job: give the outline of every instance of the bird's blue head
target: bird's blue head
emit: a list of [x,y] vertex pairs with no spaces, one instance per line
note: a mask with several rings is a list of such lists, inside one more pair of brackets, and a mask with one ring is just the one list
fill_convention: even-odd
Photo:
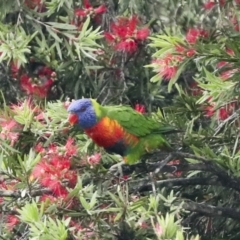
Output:
[[86,129],[93,127],[97,122],[97,118],[95,109],[94,108],[93,100],[91,99],[80,99],[72,102],[69,106],[67,110],[69,113],[69,117],[68,119],[69,121],[72,125],[77,124],[81,127],[81,128]]

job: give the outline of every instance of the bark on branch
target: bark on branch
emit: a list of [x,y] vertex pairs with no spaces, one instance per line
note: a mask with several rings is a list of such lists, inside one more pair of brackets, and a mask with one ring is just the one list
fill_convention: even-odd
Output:
[[214,217],[223,217],[236,219],[240,220],[240,210],[230,208],[226,207],[218,207],[206,204],[193,202],[191,201],[186,201],[185,203],[184,201],[183,208],[186,210],[190,210],[188,211],[195,212],[202,213],[202,214]]
[[45,189],[47,188],[43,189],[39,189],[35,190],[28,191],[30,190],[17,190],[13,191],[9,190],[0,190],[0,197],[4,197],[21,198],[25,198],[27,196],[35,197],[36,196],[42,196],[40,195],[49,193],[53,192],[49,189]]
[[181,152],[175,152],[171,154],[175,155],[177,157],[186,158],[190,158],[204,162],[207,167],[213,173],[218,177],[218,181],[220,181],[222,185],[223,186],[231,188],[240,192],[240,178],[238,178],[234,176],[229,175],[226,170],[225,170],[218,165],[215,160],[211,159],[203,158],[205,157],[196,156],[193,154]]
[[[122,165],[122,169],[123,175],[129,175],[133,173],[133,172],[140,173],[146,173],[153,172],[161,166],[162,162],[163,161],[160,161],[156,162],[142,163],[142,162],[131,165],[125,164]],[[191,171],[195,170],[206,171],[210,171],[210,170],[206,165],[202,163],[192,164],[181,163],[179,164],[167,165],[163,166],[160,170],[160,172],[174,173],[176,171]]]
[[171,179],[161,180],[154,182],[149,181],[151,180],[145,180],[131,181],[130,184],[130,192],[137,192],[152,191],[153,185],[157,188],[166,186],[167,187],[181,186],[194,185],[214,185],[219,186],[220,184],[215,180],[217,179],[209,178],[195,177],[197,178],[177,178]]

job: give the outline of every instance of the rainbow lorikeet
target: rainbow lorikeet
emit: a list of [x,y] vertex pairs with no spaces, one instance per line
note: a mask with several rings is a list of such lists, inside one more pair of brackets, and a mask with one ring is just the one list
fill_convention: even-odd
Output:
[[136,111],[129,106],[103,106],[97,103],[97,101],[93,99],[80,99],[72,102],[69,106],[67,110],[70,114],[69,117],[69,121],[72,125],[76,124],[80,126],[91,139],[99,146],[103,147],[107,152],[121,155],[126,163],[131,164],[140,160],[141,156],[150,151],[158,148],[165,149],[170,149],[169,143],[165,140],[161,134],[174,131],[173,127],[169,127],[161,124],[153,119],[142,114]]

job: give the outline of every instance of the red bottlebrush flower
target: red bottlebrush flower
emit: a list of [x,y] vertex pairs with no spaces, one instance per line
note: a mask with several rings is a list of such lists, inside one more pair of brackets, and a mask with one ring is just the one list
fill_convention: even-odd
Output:
[[197,29],[192,28],[194,29],[189,29],[186,35],[186,39],[188,43],[193,44],[195,44],[199,36],[199,30]]
[[53,155],[54,154],[58,155],[59,151],[58,153],[58,149],[56,145],[57,144],[51,143],[48,148],[48,150],[47,154],[49,155]]
[[150,226],[146,223],[147,222],[143,220],[139,220],[138,223],[139,228],[142,229],[148,229],[149,227]]
[[207,38],[209,36],[209,32],[203,29],[200,29],[199,32],[200,33],[199,36],[205,38]]
[[101,5],[98,7],[97,8],[93,8],[93,7],[88,0],[85,0],[83,4],[84,6],[84,8],[82,9],[75,9],[75,15],[81,17],[85,17],[89,15],[94,17],[98,14],[102,14],[105,13],[107,9],[105,5]]
[[[60,171],[61,172],[63,170],[70,169],[71,164],[69,158],[66,158],[61,155],[57,155],[55,152],[51,157],[50,155],[51,159],[49,163],[55,168],[55,169]],[[64,172],[66,171],[62,172],[62,173],[66,173]]]
[[191,44],[195,44],[200,37],[205,38],[209,37],[208,36],[208,32],[202,29],[198,29],[192,28],[190,29],[189,29],[186,35],[186,41]]
[[44,67],[40,67],[37,72],[38,76],[41,77],[47,77],[45,76],[50,77],[56,73],[50,68],[46,66],[42,66]]
[[136,33],[136,30],[138,22],[139,22],[137,17],[135,16],[133,16],[129,18],[125,17],[119,17],[116,22],[112,23],[110,27],[111,29],[112,34],[117,37],[123,40],[127,39],[128,38],[133,38],[135,33]]
[[36,7],[37,11],[38,12],[44,12],[45,10],[45,6],[42,2],[42,0],[25,0],[24,3],[27,7],[31,9],[35,9]]
[[81,224],[73,220],[70,221],[70,226],[74,228],[74,231],[79,232],[77,231],[82,231],[84,229]]
[[159,237],[162,236],[162,235],[164,232],[163,228],[161,227],[159,223],[156,223],[154,227],[155,234]]
[[56,174],[55,176],[52,172],[51,176],[50,174],[43,177],[44,178],[39,179],[41,185],[45,187],[47,187],[52,190],[55,195],[56,196],[65,198],[68,194],[68,192],[66,188],[62,183],[62,182]]
[[227,70],[221,73],[220,76],[223,80],[226,80],[230,78],[237,72],[239,72],[239,69],[229,69],[231,70]]
[[45,153],[45,150],[42,143],[39,143],[35,146],[34,150],[38,153]]
[[100,163],[101,157],[101,153],[96,153],[92,155],[88,157],[87,156],[87,161],[91,166],[98,165]]
[[40,122],[45,121],[45,116],[44,112],[39,113],[37,116],[36,116],[33,118]]
[[149,29],[145,27],[146,28],[137,29],[138,27],[137,26],[139,22],[138,18],[135,16],[133,16],[129,18],[123,17],[118,18],[116,22],[111,24],[111,33],[105,32],[104,35],[107,41],[118,51],[133,52],[137,50],[138,45],[138,41],[140,41],[144,40],[148,37],[149,33]]
[[202,89],[199,87],[197,82],[194,81],[189,84],[190,92],[193,96],[197,96],[201,94],[202,93]]
[[219,0],[219,2],[220,6],[224,6],[226,2],[226,0]]
[[123,41],[122,41],[115,45],[116,50],[121,51],[123,51],[131,53],[136,51],[137,49],[137,42],[136,44],[135,40],[131,39],[127,39]]
[[64,108],[67,109],[71,103],[71,100],[70,102],[68,98],[64,103]]
[[134,107],[134,111],[135,110],[140,113],[146,113],[146,110],[144,105],[140,104],[136,104]]
[[229,48],[226,48],[226,52],[231,56],[235,56],[235,54],[233,50]]
[[26,74],[25,74],[21,76],[20,79],[20,84],[23,89],[28,93],[26,94],[30,94],[32,91],[32,86],[30,82],[31,81],[29,76]]
[[196,54],[196,50],[192,48],[189,49],[181,45],[176,45],[175,48],[176,52],[181,54],[187,57],[191,57],[195,55]]
[[41,0],[25,0],[24,3],[25,5],[32,9],[33,9],[41,4]]
[[20,102],[17,104],[12,104],[11,107],[12,111],[16,114],[22,113],[21,112],[25,109],[28,111],[32,112],[37,113],[41,111],[38,107],[34,105],[31,98],[28,98],[28,99],[22,102]]
[[149,36],[150,32],[151,31],[147,28],[143,28],[141,29],[136,31],[136,39],[140,40],[144,40]]
[[184,46],[180,45],[176,45],[175,48],[176,52],[178,53],[185,54],[183,53],[187,50],[186,49]]
[[226,108],[220,108],[218,114],[218,116],[220,120],[224,120],[228,118],[229,116],[229,114]]
[[13,229],[20,221],[18,217],[14,215],[7,215],[7,217],[6,226],[8,231],[12,231]]
[[217,68],[221,68],[229,64],[227,63],[229,62],[223,61],[219,61],[221,62],[218,62],[216,66]]
[[68,182],[68,186],[72,188],[74,188],[77,182],[77,175],[75,171],[71,170],[67,171],[64,175],[64,180],[65,178]]
[[14,78],[18,78],[17,77],[19,73],[20,68],[17,63],[11,62],[10,67],[11,72],[11,76]]
[[116,37],[113,35],[107,32],[105,32],[104,35],[105,39],[109,42],[111,43],[111,42],[115,41]]
[[196,54],[196,50],[194,49],[189,49],[188,51],[187,49],[186,55],[187,57],[191,57],[195,55]]
[[207,10],[211,10],[216,4],[215,2],[209,1],[202,6]]
[[22,126],[13,119],[10,119],[3,117],[0,120],[1,131],[0,132],[0,137],[1,139],[10,141],[10,145],[12,146],[18,141],[20,134],[21,129],[22,131]]
[[213,116],[215,112],[214,107],[213,105],[211,105],[207,106],[204,110],[205,112],[205,116],[208,117],[212,117]]
[[90,0],[83,0],[83,4],[86,9],[92,8],[92,6],[89,1]]
[[35,178],[41,178],[42,176],[51,172],[51,166],[49,166],[49,164],[45,161],[41,160],[43,161],[41,161],[33,168],[32,173],[32,177]]
[[123,175],[122,178],[123,180],[127,181],[129,178],[129,176],[127,175]]
[[237,4],[240,4],[240,0],[235,0],[236,5]]
[[66,143],[65,148],[65,153],[66,155],[71,157],[77,154],[77,147],[78,146],[74,145],[74,139],[69,137]]
[[227,119],[230,115],[232,115],[234,111],[236,108],[236,102],[233,102],[226,105],[227,106],[221,107],[218,111],[218,118],[219,120],[223,120]]
[[93,8],[89,1],[84,1],[83,6],[83,8],[78,8],[74,10],[74,18],[71,22],[71,24],[75,25],[80,31],[83,25],[83,21],[87,18],[85,17],[90,16],[95,22],[96,23],[100,24],[101,19],[101,15],[107,11],[107,9],[105,5],[100,5],[99,7],[95,8]]
[[73,144],[73,140],[69,139],[66,143],[64,153],[61,153],[61,147],[57,147],[55,144],[51,145],[46,149],[43,150],[40,146],[40,151],[44,153],[41,160],[32,170],[31,179],[37,179],[43,187],[47,187],[53,191],[56,196],[66,197],[68,193],[66,186],[73,188],[76,184],[77,180],[77,175],[76,171],[70,170],[71,164],[71,158],[76,152],[76,148]]
[[237,23],[234,27],[234,30],[238,32],[240,31],[240,25],[238,24]]
[[235,31],[239,31],[240,29],[239,23],[238,19],[236,15],[234,15],[230,20],[230,21],[233,25]]
[[166,80],[170,80],[173,76],[174,77],[177,71],[177,66],[167,66],[160,72],[160,76],[161,74]]
[[20,78],[20,84],[23,90],[24,90],[28,93],[26,94],[32,94],[37,96],[41,98],[43,98],[47,96],[51,88],[54,83],[54,79],[56,75],[57,74],[50,69],[51,68],[45,67],[40,67],[36,73],[37,77],[33,78],[32,78],[27,74],[23,74]]
[[[216,67],[219,68],[226,67],[230,68],[232,65],[232,64],[226,61],[221,61],[217,63]],[[223,73],[223,79],[226,79],[230,77],[231,76],[231,72],[232,70],[234,74],[235,72],[236,71],[232,69],[230,70],[229,70]],[[235,56],[235,54],[233,50],[229,48],[225,48],[227,54],[231,56]]]
[[8,132],[14,129],[14,128],[19,126],[19,124],[13,119],[11,119],[7,120],[5,118],[1,124],[2,130]]
[[81,9],[75,9],[74,14],[75,15],[80,17],[84,17],[88,15],[87,14],[85,10]]
[[181,61],[185,58],[182,57],[177,55],[167,54],[166,56],[160,59],[153,60],[152,63],[155,72],[158,72],[160,76],[164,78],[165,80],[169,80],[174,77],[178,69],[178,66]]
[[63,186],[62,181],[64,177],[65,172],[69,169],[60,169],[42,159],[34,168],[32,172],[31,178],[39,180],[40,184],[44,187],[51,189],[56,196],[60,196],[65,197],[68,193],[65,187]]
[[94,9],[94,13],[97,14],[101,14],[105,13],[107,9],[105,5],[102,5]]
[[216,116],[218,120],[223,120],[227,119],[230,115],[232,115],[235,110],[236,110],[237,106],[236,102],[232,102],[225,105],[225,106],[218,108],[220,109],[215,109],[215,106],[216,104],[212,102],[210,105],[205,108],[205,112],[206,112],[205,116],[208,117],[212,117],[216,112]]

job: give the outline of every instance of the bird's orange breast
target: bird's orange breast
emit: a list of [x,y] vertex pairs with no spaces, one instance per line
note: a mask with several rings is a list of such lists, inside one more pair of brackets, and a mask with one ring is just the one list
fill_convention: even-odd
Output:
[[121,125],[115,120],[113,120],[107,117],[105,117],[99,121],[95,126],[89,129],[85,130],[86,134],[98,145],[102,147],[107,148],[112,146],[118,142],[123,141],[127,144],[131,143],[130,142],[134,144],[138,142],[138,138],[137,138],[132,135],[127,133]]

